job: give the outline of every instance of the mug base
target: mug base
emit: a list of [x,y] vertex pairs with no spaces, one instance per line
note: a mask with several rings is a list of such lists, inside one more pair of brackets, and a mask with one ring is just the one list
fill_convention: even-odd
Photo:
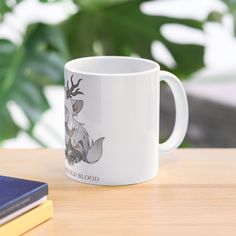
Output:
[[147,178],[142,179],[135,181],[118,182],[107,182],[103,181],[95,182],[90,181],[81,179],[79,179],[68,173],[65,173],[68,178],[77,182],[84,184],[100,186],[122,186],[133,185],[145,183],[145,182],[150,181],[157,177],[159,173],[159,170],[155,175]]

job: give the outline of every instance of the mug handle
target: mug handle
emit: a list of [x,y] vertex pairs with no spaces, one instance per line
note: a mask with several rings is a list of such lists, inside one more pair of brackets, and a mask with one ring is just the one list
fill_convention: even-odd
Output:
[[171,151],[175,149],[180,145],[184,138],[187,130],[189,114],[187,97],[183,86],[179,79],[174,75],[168,72],[164,71],[160,71],[160,81],[164,81],[168,84],[172,91],[174,98],[176,115],[174,128],[171,135],[170,136],[165,142],[160,144],[160,149],[159,149],[161,154],[164,153]]

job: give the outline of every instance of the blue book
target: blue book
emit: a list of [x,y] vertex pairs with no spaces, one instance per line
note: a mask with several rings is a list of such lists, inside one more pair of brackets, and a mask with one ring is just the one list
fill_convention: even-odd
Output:
[[41,199],[48,195],[48,184],[41,182],[34,181],[4,176],[0,176],[0,220],[5,217]]

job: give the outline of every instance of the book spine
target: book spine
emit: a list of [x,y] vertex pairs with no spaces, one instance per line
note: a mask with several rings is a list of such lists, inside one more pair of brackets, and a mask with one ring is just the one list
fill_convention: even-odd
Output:
[[45,184],[32,191],[28,192],[21,197],[14,201],[13,201],[2,208],[0,212],[0,219],[5,217],[14,212],[22,208],[27,206],[27,205],[31,204],[36,201],[48,195],[48,186],[49,185]]

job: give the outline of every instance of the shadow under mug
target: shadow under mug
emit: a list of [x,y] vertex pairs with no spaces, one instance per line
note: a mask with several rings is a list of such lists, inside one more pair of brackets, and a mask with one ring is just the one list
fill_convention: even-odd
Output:
[[[138,183],[154,178],[158,174],[159,166],[159,155],[177,148],[181,143],[186,133],[188,121],[188,104],[184,89],[178,78],[169,72],[160,71],[160,67],[156,62],[142,58],[111,56],[100,56],[75,59],[66,63],[65,68],[65,148],[65,166],[66,174],[71,178],[84,183],[100,185],[122,185]],[[168,140],[160,145],[159,140],[159,113],[160,81],[165,81],[170,87],[174,96],[176,112],[176,119],[173,131]]]

